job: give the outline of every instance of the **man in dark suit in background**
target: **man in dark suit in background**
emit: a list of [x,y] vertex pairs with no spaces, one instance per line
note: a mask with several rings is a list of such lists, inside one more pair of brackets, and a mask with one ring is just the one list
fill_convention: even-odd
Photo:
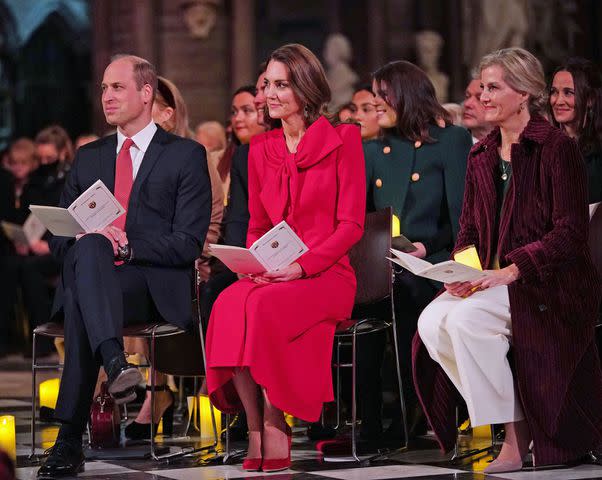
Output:
[[211,191],[204,148],[196,142],[169,134],[153,123],[151,113],[157,82],[155,68],[147,61],[139,57],[122,55],[114,58],[105,71],[102,83],[102,105],[108,123],[117,126],[117,134],[104,138],[80,148],[61,198],[61,206],[66,207],[98,179],[102,180],[128,212],[103,230],[74,238],[55,237],[50,241],[53,254],[64,260],[62,276],[57,290],[53,314],[64,316],[66,353],[65,363],[55,415],[62,423],[55,446],[38,473],[39,478],[74,474],[83,469],[82,436],[88,417],[99,366],[103,365],[108,377],[108,391],[119,404],[135,399],[134,387],[142,378],[136,367],[126,362],[122,342],[122,326],[159,317],[182,328],[192,327],[191,298],[192,264],[200,253],[208,228],[211,210]]

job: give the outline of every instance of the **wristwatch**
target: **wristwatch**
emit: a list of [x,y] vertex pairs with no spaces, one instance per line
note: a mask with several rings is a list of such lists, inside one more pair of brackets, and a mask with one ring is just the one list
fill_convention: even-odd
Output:
[[123,246],[118,246],[117,253],[118,251],[117,259],[123,261],[129,261],[131,258],[132,254],[132,250],[129,244],[127,244]]

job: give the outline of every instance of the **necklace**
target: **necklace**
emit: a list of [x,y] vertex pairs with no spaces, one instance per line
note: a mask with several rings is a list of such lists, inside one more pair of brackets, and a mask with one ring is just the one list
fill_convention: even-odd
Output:
[[508,162],[502,159],[501,165],[502,171],[501,179],[504,181],[507,181],[509,176],[508,174],[509,164],[511,162]]

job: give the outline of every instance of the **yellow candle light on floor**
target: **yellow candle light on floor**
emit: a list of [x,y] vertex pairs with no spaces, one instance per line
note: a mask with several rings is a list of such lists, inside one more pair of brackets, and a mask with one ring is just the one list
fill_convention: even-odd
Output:
[[40,383],[39,388],[39,393],[40,407],[46,407],[51,409],[55,409],[58,396],[59,389],[60,383],[60,378],[52,379]]
[[393,215],[392,220],[392,237],[395,237],[400,235],[400,222],[399,218],[395,215]]
[[[208,396],[204,395],[200,395],[198,398],[198,407],[199,419],[201,438],[213,438],[214,433],[211,412],[211,405]],[[213,407],[217,431],[219,433],[221,425],[221,412]]]
[[0,449],[6,452],[13,461],[16,461],[16,447],[15,424],[15,420],[14,416],[8,415],[4,416],[0,416]]

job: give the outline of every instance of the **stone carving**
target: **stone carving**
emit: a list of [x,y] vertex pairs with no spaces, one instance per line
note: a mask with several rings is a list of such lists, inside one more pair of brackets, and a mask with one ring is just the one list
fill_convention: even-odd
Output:
[[439,70],[439,60],[443,44],[443,39],[440,34],[434,31],[426,30],[417,33],[415,38],[417,59],[418,64],[425,72],[435,87],[435,92],[440,103],[444,103],[448,101],[449,81],[449,76]]
[[185,23],[191,36],[195,38],[205,39],[209,36],[214,27],[217,20],[217,14],[218,8],[222,6],[223,0],[193,0],[181,4]]
[[465,52],[464,58],[466,65],[471,68],[475,67],[483,56],[498,49],[512,47],[525,47],[525,41],[528,30],[528,17],[527,0],[463,0],[463,25]]
[[343,105],[349,102],[353,96],[354,88],[359,78],[349,65],[352,59],[352,49],[351,44],[345,36],[337,33],[338,34],[331,34],[326,40],[323,53],[324,60],[326,64],[326,74],[332,93],[332,98],[329,107],[332,111],[336,111]]

